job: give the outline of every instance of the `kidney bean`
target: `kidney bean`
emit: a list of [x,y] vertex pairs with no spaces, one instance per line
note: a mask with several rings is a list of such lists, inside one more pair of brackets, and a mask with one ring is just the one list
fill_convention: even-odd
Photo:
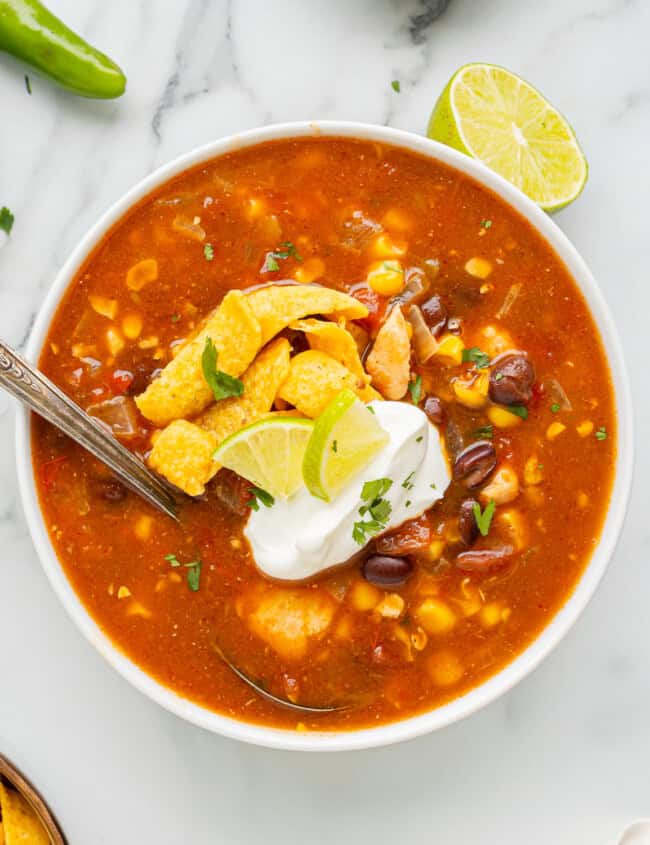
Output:
[[421,310],[433,336],[438,337],[443,331],[447,322],[447,311],[439,296],[435,295],[422,304]]
[[526,356],[513,354],[502,358],[494,365],[490,374],[489,389],[489,397],[493,402],[506,405],[525,404],[532,398],[532,387],[535,380],[535,372],[533,366]]
[[444,422],[445,414],[441,400],[438,397],[432,396],[427,398],[424,405],[424,412],[432,423],[436,425],[440,425]]
[[459,510],[458,523],[460,538],[464,545],[471,546],[476,541],[479,532],[474,513],[474,505],[478,503],[473,499],[466,499],[461,504]]
[[117,480],[111,479],[97,482],[98,495],[106,501],[114,504],[123,501],[126,497],[128,492],[125,486]]
[[483,440],[471,444],[458,454],[454,462],[453,473],[454,479],[464,482],[467,487],[471,489],[480,485],[491,475],[495,468],[497,460],[495,448],[490,442]]
[[373,555],[368,557],[362,566],[362,575],[368,582],[381,587],[393,587],[402,586],[412,574],[414,567],[412,561],[405,557],[394,557],[383,555]]
[[504,546],[493,549],[474,549],[462,552],[457,556],[455,562],[457,567],[463,571],[470,572],[483,572],[507,562],[512,555],[514,550],[512,546]]

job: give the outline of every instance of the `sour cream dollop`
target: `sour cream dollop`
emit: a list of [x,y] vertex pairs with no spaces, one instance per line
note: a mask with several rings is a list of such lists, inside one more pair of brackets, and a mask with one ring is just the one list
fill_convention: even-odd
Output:
[[250,544],[258,569],[273,579],[298,581],[305,579],[348,560],[363,548],[353,538],[354,524],[365,518],[358,513],[362,504],[361,493],[364,482],[384,478],[391,479],[393,483],[383,497],[391,503],[391,512],[384,531],[396,528],[406,521],[420,515],[442,497],[450,481],[450,471],[442,449],[438,432],[420,408],[404,402],[382,401],[370,403],[381,425],[390,436],[389,442],[363,471],[353,478],[340,494],[329,503],[314,497],[304,487],[286,501],[277,499],[270,509],[262,505],[252,512],[244,532]]

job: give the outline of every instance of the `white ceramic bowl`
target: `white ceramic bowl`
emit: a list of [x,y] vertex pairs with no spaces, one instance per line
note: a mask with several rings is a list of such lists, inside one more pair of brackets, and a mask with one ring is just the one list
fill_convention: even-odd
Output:
[[360,138],[399,146],[448,164],[496,192],[527,219],[559,255],[584,294],[602,336],[612,374],[618,412],[617,463],[613,493],[601,539],[571,597],[534,642],[509,665],[480,686],[445,705],[421,715],[371,729],[335,732],[296,732],[249,724],[214,713],[184,698],[157,682],[118,650],[89,615],[69,583],[51,545],[38,502],[32,471],[29,413],[19,410],[17,422],[17,465],[20,490],[29,527],[44,570],[60,600],[81,631],[114,668],[134,686],[168,710],[197,725],[238,740],[275,748],[324,751],[358,749],[385,745],[412,738],[453,723],[493,701],[529,673],[557,645],[585,607],[601,579],[612,554],[623,523],[631,482],[633,458],[633,418],[628,380],[620,343],[610,313],[597,285],[584,261],[554,222],[517,189],[483,165],[451,149],[420,136],[384,127],[344,122],[302,122],[265,127],[216,141],[178,158],[149,175],[112,206],[87,233],[58,274],[38,314],[25,353],[32,362],[38,358],[52,318],[65,291],[80,265],[102,237],[135,203],[163,183],[188,168],[219,155],[274,139],[323,135]]

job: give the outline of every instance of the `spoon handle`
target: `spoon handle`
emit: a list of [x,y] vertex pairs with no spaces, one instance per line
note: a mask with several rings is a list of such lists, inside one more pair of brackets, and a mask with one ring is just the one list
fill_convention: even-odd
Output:
[[89,416],[44,375],[28,363],[4,342],[0,341],[0,386],[58,428],[108,466],[122,482],[154,506],[176,520],[177,503],[167,486],[132,453],[116,440],[100,423]]

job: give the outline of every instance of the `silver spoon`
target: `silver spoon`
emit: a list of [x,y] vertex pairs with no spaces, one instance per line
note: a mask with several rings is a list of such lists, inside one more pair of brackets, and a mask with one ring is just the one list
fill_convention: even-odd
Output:
[[124,484],[155,507],[177,521],[177,502],[169,487],[143,464],[136,456],[117,441],[99,422],[88,415],[44,375],[20,356],[4,342],[0,341],[0,386],[82,446],[109,467]]
[[243,672],[226,657],[219,646],[215,644],[213,646],[216,653],[230,670],[241,680],[254,690],[259,695],[269,701],[277,705],[299,712],[314,714],[319,714],[342,711],[350,708],[347,705],[335,706],[311,706],[298,704],[289,700],[273,695]]

